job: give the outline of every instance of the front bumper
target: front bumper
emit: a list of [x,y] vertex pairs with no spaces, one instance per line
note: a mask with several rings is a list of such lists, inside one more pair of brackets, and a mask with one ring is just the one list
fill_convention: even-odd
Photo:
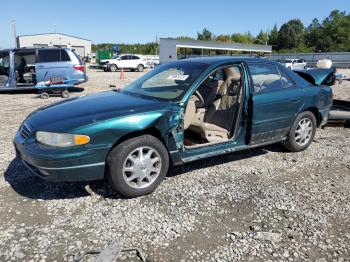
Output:
[[16,155],[32,173],[44,179],[54,181],[78,181],[99,180],[104,178],[105,168],[105,160],[109,150],[109,148],[102,148],[91,150],[89,150],[84,147],[78,147],[70,149],[52,149],[38,143],[27,143],[18,132],[14,140],[14,144],[16,152]]

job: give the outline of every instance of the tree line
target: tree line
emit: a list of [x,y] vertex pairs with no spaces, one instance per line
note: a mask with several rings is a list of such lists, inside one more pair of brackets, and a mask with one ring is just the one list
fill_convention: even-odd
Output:
[[[300,19],[292,19],[280,26],[275,25],[271,30],[261,30],[258,35],[254,36],[249,32],[245,33],[222,34],[216,35],[206,28],[203,29],[202,32],[198,32],[196,38],[188,36],[179,36],[178,39],[183,40],[213,40],[226,43],[230,42],[252,44],[265,44],[272,45],[274,51],[282,53],[287,52],[350,52],[350,14],[344,11],[335,10],[330,13],[331,14],[320,22],[316,17],[309,26],[305,26]],[[159,49],[158,44],[154,42],[143,44],[119,44],[122,53],[155,54]],[[98,49],[111,49],[114,44],[110,43],[104,43],[102,44],[92,45],[92,50],[95,51]],[[181,53],[187,52],[182,49]],[[221,51],[214,51],[219,54]]]

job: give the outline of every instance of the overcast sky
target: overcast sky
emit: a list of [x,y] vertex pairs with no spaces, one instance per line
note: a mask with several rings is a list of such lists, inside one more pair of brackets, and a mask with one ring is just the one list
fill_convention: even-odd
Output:
[[244,1],[222,0],[218,1],[200,0],[142,0],[122,1],[102,0],[98,1],[80,0],[41,1],[37,0],[1,0],[0,31],[0,48],[14,47],[14,43],[11,25],[11,20],[16,20],[17,35],[54,32],[56,26],[58,32],[89,39],[94,43],[110,42],[115,43],[140,43],[155,41],[156,36],[161,37],[191,36],[195,37],[197,32],[206,27],[215,34],[231,34],[237,32],[250,32],[255,35],[262,29],[266,30],[272,28],[274,24],[280,25],[292,18],[300,18],[306,26],[316,17],[321,20],[328,16],[331,11],[335,9],[350,12],[350,0],[296,0],[290,1],[270,0],[256,1],[248,0]]

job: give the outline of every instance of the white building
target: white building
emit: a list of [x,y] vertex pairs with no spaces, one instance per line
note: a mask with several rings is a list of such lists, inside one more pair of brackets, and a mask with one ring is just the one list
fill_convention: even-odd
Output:
[[177,60],[178,48],[186,48],[199,49],[203,51],[206,50],[214,50],[235,51],[253,53],[263,53],[267,54],[272,52],[272,46],[268,45],[251,44],[233,43],[223,43],[215,41],[190,40],[182,40],[171,38],[160,38],[160,63],[163,63]]
[[45,34],[22,35],[17,37],[17,45],[19,48],[26,47],[55,47],[70,48],[75,50],[75,53],[82,57],[86,56],[91,54],[91,41],[86,39],[81,38],[59,33],[49,33]]

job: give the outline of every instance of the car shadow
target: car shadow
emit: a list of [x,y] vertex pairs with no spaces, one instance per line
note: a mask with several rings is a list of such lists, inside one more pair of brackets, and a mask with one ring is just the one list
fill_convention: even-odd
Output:
[[[11,186],[15,192],[25,197],[32,199],[52,200],[53,199],[67,199],[91,196],[91,195],[110,199],[126,199],[113,191],[113,190],[105,180],[80,182],[57,182],[47,181],[36,176],[29,171],[18,157],[12,160],[4,174],[5,179]],[[173,177],[196,170],[202,169],[213,166],[236,161],[261,155],[271,152],[279,152],[283,151],[282,147],[278,144],[239,152],[230,153],[223,155],[200,160],[199,160],[176,167],[170,169],[167,177]]]
[[196,170],[205,168],[226,163],[233,162],[253,157],[265,154],[269,152],[284,152],[283,147],[278,144],[268,146],[241,151],[237,152],[229,153],[222,155],[207,158],[199,160],[194,161],[183,165],[177,166],[171,169],[166,177],[171,177],[179,175]]
[[12,160],[4,174],[4,178],[11,186],[15,192],[27,198],[40,200],[65,199],[84,197],[97,194],[105,197],[114,198],[118,197],[105,181],[96,181],[74,182],[57,182],[47,181],[36,176],[27,169],[20,159],[16,157],[16,158]]

